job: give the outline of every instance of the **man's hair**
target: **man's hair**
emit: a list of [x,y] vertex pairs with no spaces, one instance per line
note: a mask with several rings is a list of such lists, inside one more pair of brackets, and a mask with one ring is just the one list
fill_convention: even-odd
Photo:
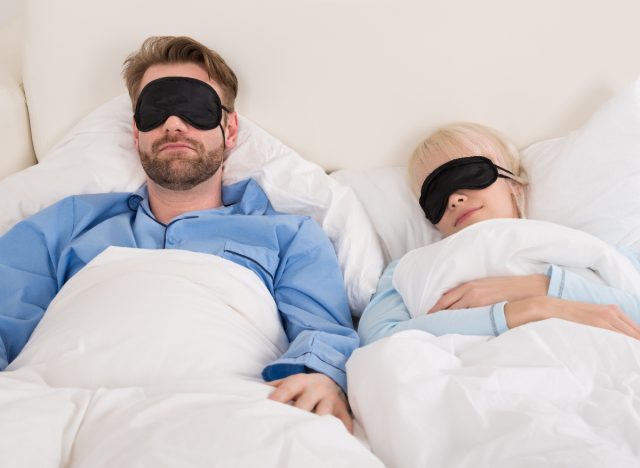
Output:
[[140,90],[140,84],[144,74],[149,67],[160,64],[181,63],[193,63],[202,67],[208,74],[210,78],[220,85],[222,92],[221,101],[232,113],[234,109],[234,103],[238,90],[238,84],[236,75],[219,54],[191,38],[184,36],[154,36],[146,39],[138,51],[129,55],[124,62],[122,74],[126,84],[134,109]]

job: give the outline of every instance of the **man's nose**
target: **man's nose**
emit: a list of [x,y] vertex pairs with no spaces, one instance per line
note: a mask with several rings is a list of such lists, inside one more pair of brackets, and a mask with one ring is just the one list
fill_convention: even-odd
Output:
[[187,124],[179,117],[175,115],[172,115],[167,118],[163,124],[163,130],[167,132],[172,132],[179,131],[183,132],[187,130]]

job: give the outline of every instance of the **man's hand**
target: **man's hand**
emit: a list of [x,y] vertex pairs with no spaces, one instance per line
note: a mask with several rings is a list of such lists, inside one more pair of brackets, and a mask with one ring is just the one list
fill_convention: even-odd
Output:
[[546,296],[549,285],[549,278],[540,274],[521,276],[485,278],[466,282],[444,293],[438,301],[427,313],[432,313],[447,309],[459,309],[486,306],[504,301],[514,301],[537,296]]
[[349,410],[346,396],[342,390],[332,379],[321,373],[312,373],[306,374],[302,373],[289,376],[285,378],[266,383],[275,387],[274,391],[270,394],[269,399],[285,403],[290,403],[299,408],[321,415],[330,414],[335,416],[341,420],[349,431],[353,433],[353,422]]

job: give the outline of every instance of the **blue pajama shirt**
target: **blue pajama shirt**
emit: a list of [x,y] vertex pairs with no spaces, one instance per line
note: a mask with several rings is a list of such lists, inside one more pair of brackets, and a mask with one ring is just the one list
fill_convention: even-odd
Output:
[[[341,273],[332,245],[318,224],[310,217],[277,213],[272,207],[266,195],[254,180],[249,179],[223,188],[223,207],[185,213],[165,225],[156,220],[150,209],[146,185],[135,193],[114,193],[74,196],[65,199],[19,223],[0,238],[0,370],[5,368],[21,351],[52,300],[65,283],[95,257],[109,246],[155,249],[180,249],[220,256],[250,269],[260,278],[274,298],[290,345],[287,351],[263,370],[263,378],[268,381],[311,370],[324,373],[346,390],[345,362],[360,341],[353,327]],[[185,336],[185,347],[190,342]]]
[[[363,313],[358,326],[362,346],[404,330],[416,329],[426,331],[434,335],[456,334],[473,335],[496,336],[508,330],[504,312],[506,301],[487,306],[463,309],[447,310],[412,318],[402,298],[392,284],[393,275],[399,260],[395,260],[388,265],[379,281],[376,293]],[[617,304],[633,320],[640,325],[640,298],[632,294],[608,286],[596,284],[553,264],[546,273],[550,280],[547,295],[563,299],[598,304]],[[640,263],[637,252],[622,248],[619,250],[631,260],[640,272]]]

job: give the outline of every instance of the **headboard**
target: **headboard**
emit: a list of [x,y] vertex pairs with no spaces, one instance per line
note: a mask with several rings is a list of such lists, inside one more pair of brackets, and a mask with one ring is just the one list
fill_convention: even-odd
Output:
[[612,0],[608,2],[586,2],[578,0],[522,2],[506,0],[232,0],[182,0],[176,3],[159,0],[27,0],[24,13],[23,79],[35,153],[40,159],[78,120],[109,98],[126,92],[120,76],[122,61],[149,35],[190,35],[220,52],[237,72],[240,82],[239,111],[325,169],[362,168],[403,163],[416,142],[436,126],[452,121],[468,120],[481,122],[502,130],[521,146],[566,132],[582,122],[602,101],[638,75],[637,46],[640,42],[640,4],[634,0]]

